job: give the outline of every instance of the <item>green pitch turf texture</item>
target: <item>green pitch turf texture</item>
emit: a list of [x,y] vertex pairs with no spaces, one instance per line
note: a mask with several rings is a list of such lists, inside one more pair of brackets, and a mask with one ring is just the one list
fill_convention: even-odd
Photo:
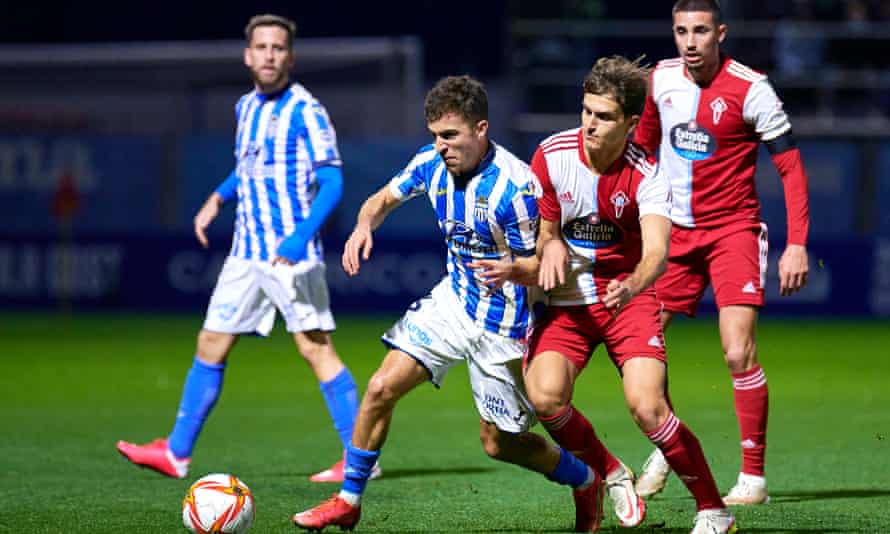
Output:
[[[308,475],[336,461],[341,451],[315,380],[280,327],[269,340],[245,338],[236,347],[226,374],[224,392],[198,443],[188,480],[171,480],[126,463],[114,449],[116,440],[148,441],[170,431],[201,317],[5,315],[0,315],[0,533],[181,533],[180,501],[191,480],[212,472],[231,472],[242,478],[256,494],[257,513],[253,534],[295,532],[290,516],[329,497],[339,486],[309,483]],[[761,321],[758,341],[771,391],[768,473],[772,503],[734,510],[743,533],[890,532],[890,326],[887,322]],[[400,402],[381,460],[385,477],[369,484],[359,531],[407,533],[438,532],[565,532],[573,526],[573,508],[569,491],[527,471],[486,458],[478,442],[478,421],[463,367],[453,371],[440,391],[426,384]],[[698,434],[722,491],[733,485],[740,461],[730,381],[723,364],[714,319],[707,317],[692,321],[677,321],[668,333],[672,394],[679,416]],[[626,412],[616,372],[599,349],[578,385],[575,404],[591,418],[607,446],[637,470],[651,449]],[[377,337],[391,319],[340,318],[335,341],[362,389],[384,353]],[[695,505],[678,479],[672,476],[664,493],[649,501],[647,519],[637,532],[684,533],[691,528]],[[608,509],[603,532],[621,531]]]

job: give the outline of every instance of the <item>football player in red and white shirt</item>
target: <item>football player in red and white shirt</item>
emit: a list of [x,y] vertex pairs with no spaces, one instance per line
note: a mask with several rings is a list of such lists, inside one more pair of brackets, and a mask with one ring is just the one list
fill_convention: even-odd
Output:
[[[630,130],[637,124],[644,105],[648,71],[623,57],[600,58],[585,79],[580,127],[556,134],[543,141],[532,158],[532,168],[541,183],[539,250],[540,257],[539,284],[549,292],[549,305],[530,336],[525,384],[536,414],[557,444],[580,455],[589,465],[607,473],[607,486],[615,473],[627,471],[599,442],[590,422],[571,404],[574,384],[598,344],[603,343],[622,377],[626,401],[637,424],[661,451],[695,498],[698,512],[693,532],[734,532],[735,520],[724,505],[697,438],[673,413],[667,398],[665,354],[658,302],[652,284],[666,267],[671,227],[671,192],[669,180],[641,148],[627,141]],[[622,526],[633,526],[642,520],[646,507],[638,500],[639,514],[630,508]]]
[[[657,294],[664,306],[662,321],[666,328],[675,312],[693,316],[708,283],[713,287],[719,314],[719,328],[726,363],[732,375],[736,412],[741,434],[742,464],[738,481],[725,498],[728,504],[756,504],[768,502],[764,466],[768,404],[767,382],[756,356],[755,329],[759,309],[763,306],[767,256],[766,225],[761,222],[754,177],[759,143],[765,144],[782,179],[787,210],[788,244],[779,262],[780,295],[791,295],[806,284],[808,269],[806,246],[809,219],[806,175],[782,104],[766,77],[721,53],[720,46],[726,35],[726,25],[722,23],[719,5],[715,0],[678,0],[673,7],[673,35],[681,57],[660,62],[652,73],[646,106],[633,139],[653,154],[658,149],[660,165],[671,178],[673,194],[671,246],[667,272],[656,283]],[[645,465],[636,489],[645,497],[663,489],[669,469],[656,450]]]

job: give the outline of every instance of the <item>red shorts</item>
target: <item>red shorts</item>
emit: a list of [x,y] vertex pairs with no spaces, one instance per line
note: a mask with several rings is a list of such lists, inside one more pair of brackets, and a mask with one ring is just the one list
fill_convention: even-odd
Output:
[[655,283],[658,298],[666,310],[693,316],[708,284],[712,285],[718,309],[730,305],[750,305],[762,307],[764,303],[764,287],[766,280],[768,247],[766,226],[763,222],[753,227],[747,223],[743,226],[728,227],[724,229],[705,229],[672,227],[669,260],[667,270]]
[[660,316],[660,307],[653,290],[649,289],[633,298],[616,316],[601,303],[573,306],[550,306],[541,320],[535,325],[530,338],[526,364],[536,355],[546,351],[560,352],[580,370],[586,366],[592,353],[600,342],[604,342],[608,353],[615,366],[620,369],[627,360],[636,357],[649,357],[665,362],[666,358]]

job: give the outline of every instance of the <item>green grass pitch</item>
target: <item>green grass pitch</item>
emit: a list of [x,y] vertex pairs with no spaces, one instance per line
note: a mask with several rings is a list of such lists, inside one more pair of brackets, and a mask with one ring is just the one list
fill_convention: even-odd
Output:
[[[290,515],[330,496],[339,487],[309,483],[306,476],[336,461],[340,448],[315,381],[280,327],[269,340],[242,339],[229,362],[223,394],[197,445],[189,480],[171,480],[127,464],[113,448],[117,439],[147,441],[170,431],[201,316],[79,316],[72,318],[34,314],[0,314],[0,533],[181,533],[180,501],[190,481],[210,472],[231,472],[242,478],[256,494],[257,516],[253,533],[295,532]],[[890,325],[886,322],[762,320],[759,329],[759,350],[771,390],[770,427],[767,466],[772,502],[765,506],[735,509],[743,533],[890,533]],[[381,460],[385,478],[370,483],[358,531],[406,533],[441,532],[563,532],[572,527],[573,509],[569,491],[535,474],[487,459],[478,443],[478,422],[463,367],[451,373],[441,390],[425,385],[400,402]],[[740,463],[729,376],[723,364],[714,318],[706,318],[676,322],[668,333],[672,396],[679,416],[698,434],[722,491],[732,486]],[[623,402],[617,374],[600,349],[579,382],[575,404],[589,416],[606,444],[629,465],[638,469],[651,447],[632,422]],[[384,353],[378,336],[391,320],[341,317],[334,341],[362,388]],[[690,529],[695,505],[678,479],[672,477],[664,493],[649,502],[647,519],[637,532],[684,533]],[[609,512],[602,531],[621,531]]]

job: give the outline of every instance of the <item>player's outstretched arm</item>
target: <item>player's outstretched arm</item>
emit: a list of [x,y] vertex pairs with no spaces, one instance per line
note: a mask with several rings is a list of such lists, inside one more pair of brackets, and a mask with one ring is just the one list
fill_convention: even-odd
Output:
[[399,205],[399,201],[390,190],[388,184],[379,190],[364,202],[360,209],[355,227],[346,242],[341,262],[345,272],[351,276],[358,274],[361,262],[369,259],[373,246],[372,232],[382,224],[389,212]]
[[537,253],[539,260],[538,283],[546,292],[565,283],[567,266],[569,257],[568,248],[561,238],[559,228],[556,222],[541,218],[540,229],[537,245]]
[[603,302],[606,307],[618,311],[634,297],[652,284],[666,270],[671,228],[671,220],[663,215],[653,214],[645,214],[640,219],[642,246],[642,256],[633,273],[628,277],[621,280],[615,278],[609,282]]

